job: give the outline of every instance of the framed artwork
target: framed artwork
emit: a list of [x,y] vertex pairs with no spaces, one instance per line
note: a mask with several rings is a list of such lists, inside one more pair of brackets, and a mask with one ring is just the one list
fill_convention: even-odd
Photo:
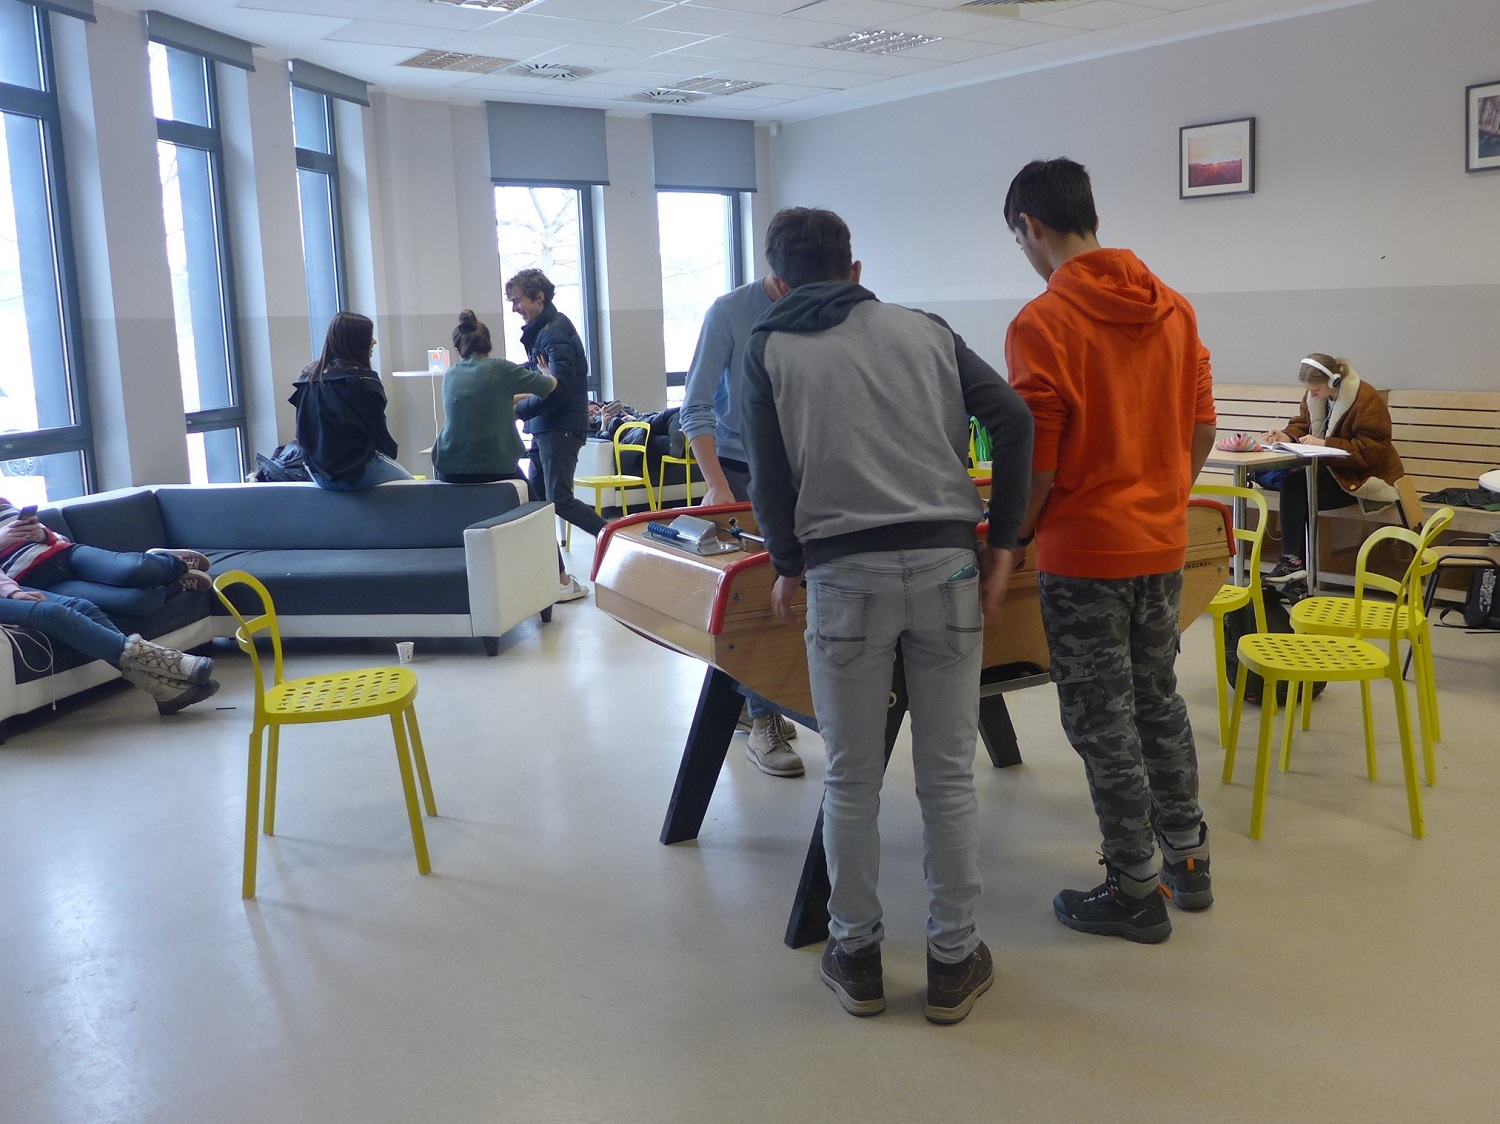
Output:
[[1473,172],[1500,168],[1500,81],[1466,87],[1466,172]]
[[1254,156],[1255,118],[1233,120],[1183,127],[1179,136],[1179,198],[1185,199],[1198,197],[1254,193]]

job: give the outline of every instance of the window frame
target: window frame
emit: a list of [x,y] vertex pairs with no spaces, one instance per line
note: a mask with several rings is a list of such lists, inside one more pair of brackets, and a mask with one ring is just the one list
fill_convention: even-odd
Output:
[[205,152],[208,156],[210,192],[214,218],[214,233],[219,263],[218,287],[224,323],[227,384],[231,405],[184,412],[186,436],[235,429],[239,431],[240,477],[249,470],[249,438],[244,394],[238,307],[236,298],[232,247],[228,225],[227,191],[225,181],[216,60],[202,54],[166,44],[158,44],[167,50],[176,50],[203,61],[209,126],[155,117],[158,141]]
[[[729,218],[730,235],[727,248],[731,258],[731,291],[747,283],[748,277],[745,230],[746,193],[741,191],[718,189],[657,188],[658,199],[663,194],[687,194],[724,196],[730,201]],[[667,389],[685,387],[687,371],[669,371],[665,373]],[[658,232],[658,244],[660,244],[660,232]]]
[[[588,393],[597,399],[602,399],[602,365],[599,360],[602,341],[602,318],[599,295],[596,219],[600,206],[601,186],[571,182],[552,182],[491,179],[492,197],[494,188],[532,188],[573,191],[577,193],[579,233],[579,284],[584,323],[582,327],[586,354],[589,358]],[[503,307],[510,307],[504,291],[507,269],[501,256],[500,295]],[[497,234],[497,255],[500,247]]]
[[[336,295],[336,311],[347,311],[349,304],[349,287],[343,216],[343,203],[338,154],[337,123],[333,97],[327,93],[293,82],[291,88],[322,97],[326,122],[329,153],[295,146],[297,172],[311,171],[328,177],[332,226],[334,288]],[[310,322],[309,330],[315,356],[320,353],[322,329]],[[305,271],[307,267],[307,243],[304,218],[299,210]],[[292,95],[292,108],[295,134],[295,94]],[[309,314],[311,322],[313,311],[309,300]]]
[[0,435],[0,461],[74,454],[80,455],[82,494],[92,494],[98,487],[94,437],[88,390],[88,371],[82,330],[82,306],[68,198],[62,130],[49,11],[33,8],[41,77],[41,90],[0,82],[0,112],[33,118],[40,122],[43,166],[47,181],[47,203],[52,224],[53,266],[62,339],[64,379],[74,421],[71,425]]

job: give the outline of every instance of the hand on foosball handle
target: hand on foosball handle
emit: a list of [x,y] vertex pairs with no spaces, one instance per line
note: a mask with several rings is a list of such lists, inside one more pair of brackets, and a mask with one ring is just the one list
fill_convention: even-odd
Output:
[[791,577],[785,576],[778,576],[773,586],[772,595],[772,607],[777,619],[786,624],[793,625],[799,623],[792,610],[792,604],[794,599],[805,584],[800,576]]

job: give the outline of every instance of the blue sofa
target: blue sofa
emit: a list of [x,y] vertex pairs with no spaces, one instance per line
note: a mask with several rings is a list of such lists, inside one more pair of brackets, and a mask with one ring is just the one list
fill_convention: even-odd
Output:
[[[558,590],[553,506],[528,500],[524,482],[460,485],[412,480],[354,493],[326,491],[309,484],[176,485],[122,490],[61,502],[38,513],[45,523],[74,541],[123,552],[163,546],[195,548],[210,557],[212,574],[243,568],[263,581],[274,598],[283,634],[292,637],[479,637],[490,655],[498,652],[499,636],[534,613],[548,621]],[[26,629],[6,632],[11,658],[0,657],[0,721],[117,677],[117,670],[59,645],[47,645]],[[147,620],[119,619],[119,627],[183,649],[234,633],[234,621],[212,592],[183,592],[170,597],[162,610]]]

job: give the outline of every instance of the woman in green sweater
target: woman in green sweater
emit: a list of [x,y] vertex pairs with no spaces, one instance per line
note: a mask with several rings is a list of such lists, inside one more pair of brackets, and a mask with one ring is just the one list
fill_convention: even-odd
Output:
[[[460,359],[444,374],[443,395],[445,422],[433,445],[432,458],[438,481],[460,484],[526,479],[517,463],[525,456],[514,410],[516,400],[532,395],[547,396],[558,384],[546,370],[532,370],[492,356],[492,337],[486,325],[479,321],[472,310],[463,310],[451,338]],[[559,554],[560,602],[585,598],[588,589],[566,572]]]

